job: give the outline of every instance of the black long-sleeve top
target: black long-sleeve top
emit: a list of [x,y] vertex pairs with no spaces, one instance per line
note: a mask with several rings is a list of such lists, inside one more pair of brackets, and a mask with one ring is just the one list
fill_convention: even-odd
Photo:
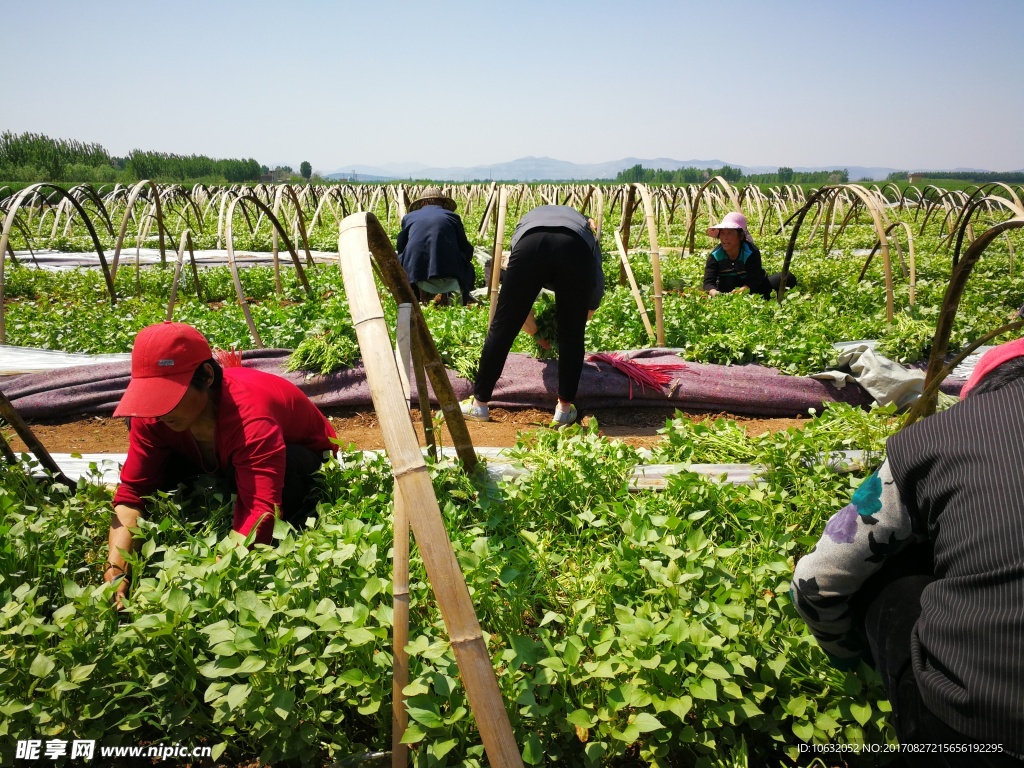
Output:
[[720,244],[709,255],[706,262],[703,287],[706,292],[716,288],[719,292],[726,293],[745,286],[753,293],[768,296],[771,292],[771,287],[761,261],[761,253],[755,245],[742,241],[739,257],[734,260],[730,259]]

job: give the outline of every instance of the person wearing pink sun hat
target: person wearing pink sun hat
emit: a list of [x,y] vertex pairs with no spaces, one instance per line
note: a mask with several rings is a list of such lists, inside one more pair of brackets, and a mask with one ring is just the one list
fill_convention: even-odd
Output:
[[[728,212],[720,222],[707,229],[707,236],[720,239],[720,244],[710,253],[706,261],[703,288],[711,297],[723,293],[750,291],[768,298],[777,291],[781,282],[781,273],[768,276],[762,265],[761,254],[748,230],[746,217],[738,212]],[[787,274],[786,288],[793,288],[797,282],[795,275]]]
[[[270,373],[239,367],[221,367],[204,335],[186,323],[165,322],[146,327],[137,334],[132,351],[130,382],[113,415],[129,418],[129,449],[113,500],[114,513],[108,537],[108,559],[104,579],[111,582],[128,574],[125,554],[135,547],[131,533],[150,496],[160,490],[172,490],[179,481],[202,474],[220,474],[236,492],[233,529],[244,536],[255,530],[255,542],[270,544],[275,516],[301,526],[315,511],[315,498],[309,493],[326,454],[336,450],[334,428],[317,408],[292,382]],[[127,579],[121,579],[116,596],[119,603],[127,591]]]
[[[852,670],[864,661],[878,669],[892,708],[892,725],[901,744],[954,745],[935,754],[904,752],[908,765],[1020,766],[1024,755],[1024,445],[1024,338],[989,349],[975,368],[956,405],[916,423],[887,439],[885,462],[857,488],[849,504],[830,518],[816,546],[798,561],[792,580],[793,604],[835,666]],[[993,745],[987,754],[978,745]]]

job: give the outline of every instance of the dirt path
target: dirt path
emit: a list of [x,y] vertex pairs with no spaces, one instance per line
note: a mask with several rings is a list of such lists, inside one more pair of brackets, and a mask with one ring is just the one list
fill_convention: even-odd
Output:
[[[33,432],[47,450],[54,453],[123,453],[127,451],[128,435],[125,420],[101,417],[80,417],[73,419],[29,423]],[[619,409],[599,409],[584,414],[584,418],[596,418],[602,434],[637,447],[650,447],[659,441],[658,431],[675,412],[669,408],[623,408]],[[473,445],[484,447],[507,447],[515,444],[517,432],[533,430],[550,423],[551,411],[534,409],[510,410],[496,408],[491,411],[492,422],[483,423],[468,422]],[[339,410],[327,411],[340,440],[362,450],[384,448],[382,433],[374,411]],[[760,419],[724,414],[686,413],[693,421],[703,421],[726,415],[744,426],[749,435],[755,436],[768,431],[775,432],[806,423],[805,419],[782,418],[776,419]],[[5,426],[3,433],[16,451],[26,450],[24,444]],[[418,411],[412,411],[420,442],[424,445],[422,423]],[[450,435],[444,430],[441,444],[451,445]]]

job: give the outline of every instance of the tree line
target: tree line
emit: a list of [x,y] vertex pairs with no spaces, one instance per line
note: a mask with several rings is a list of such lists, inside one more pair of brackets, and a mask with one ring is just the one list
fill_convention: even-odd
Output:
[[[1024,183],[1024,171],[1004,172],[970,171],[923,171],[914,173],[920,173],[923,178],[931,180],[944,179],[966,181],[981,184],[992,182],[1000,182],[1016,184]],[[907,181],[910,171],[897,171],[888,175],[887,181]]]
[[256,181],[268,170],[253,159],[216,159],[201,155],[182,155],[150,151],[134,150],[125,157],[111,156],[101,144],[54,138],[32,133],[15,134],[7,130],[0,135],[0,181],[21,182],[87,182],[98,183],[138,181],[144,179],[167,183],[205,181],[211,183],[234,183]]
[[702,183],[716,176],[720,176],[731,183],[741,182],[759,184],[812,184],[849,183],[849,174],[846,168],[828,171],[798,172],[788,167],[781,167],[774,173],[744,175],[742,169],[724,165],[719,169],[686,167],[675,170],[649,169],[639,164],[618,173],[615,179],[616,183],[673,184],[687,184]]

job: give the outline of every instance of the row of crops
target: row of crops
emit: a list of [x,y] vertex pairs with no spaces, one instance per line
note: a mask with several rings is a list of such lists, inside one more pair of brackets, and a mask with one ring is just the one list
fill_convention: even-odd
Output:
[[[531,765],[743,766],[807,763],[798,746],[805,741],[885,743],[894,739],[882,688],[871,670],[832,670],[789,603],[791,568],[881,455],[885,439],[900,423],[892,409],[860,410],[836,404],[801,429],[753,438],[728,419],[698,426],[683,417],[670,420],[650,462],[757,463],[766,469],[756,487],[723,485],[684,471],[661,493],[630,493],[627,478],[642,456],[590,428],[524,435],[512,453],[533,471],[498,483],[437,464],[430,468],[450,538],[472,594],[524,762]],[[325,499],[316,528],[299,533],[280,526],[275,548],[238,549],[228,537],[231,499],[216,484],[158,499],[142,527],[130,605],[118,615],[101,580],[110,510],[110,492],[85,482],[68,491],[9,467],[0,483],[0,760],[10,764],[18,738],[86,738],[105,744],[152,742],[211,745],[220,760],[327,762],[390,746],[392,479],[385,461],[346,452],[324,469]],[[714,184],[650,191],[650,205],[632,205],[629,190],[552,186],[506,190],[510,223],[532,204],[563,202],[600,213],[609,294],[587,331],[588,350],[634,349],[652,344],[630,289],[621,285],[616,232],[632,252],[630,264],[648,309],[658,293],[650,252],[658,249],[665,341],[691,360],[721,363],[760,362],[794,374],[820,370],[834,358],[833,341],[872,338],[894,359],[919,362],[928,352],[956,257],[998,227],[963,292],[951,345],[954,350],[1000,325],[1024,300],[1015,271],[1017,189],[985,189],[976,194],[835,188],[815,200],[795,187],[764,193]],[[214,248],[230,227],[236,249],[269,250],[285,232],[316,250],[336,251],[338,220],[354,210],[372,210],[394,237],[409,190],[381,187],[279,193],[270,191],[141,188],[129,206],[132,189],[78,194],[81,211],[44,191],[5,203],[5,229],[18,260],[6,259],[3,285],[7,343],[84,352],[129,351],[136,330],[167,315],[175,270],[119,268],[53,272],[31,268],[30,248],[114,252],[121,222],[133,245],[155,243],[154,226],[178,243],[187,229],[197,248]],[[409,726],[406,736],[417,765],[479,766],[485,758],[421,561],[412,561]],[[350,362],[358,355],[337,266],[307,264],[308,292],[295,269],[249,267],[237,274],[263,344],[304,350],[302,364],[319,370]],[[708,298],[700,292],[708,222],[740,205],[771,271],[780,268],[790,248],[799,284],[781,303],[743,295]],[[229,267],[183,272],[172,314],[199,327],[217,347],[255,346]],[[426,320],[448,366],[472,376],[487,324],[486,307],[427,309]],[[453,188],[472,240],[490,250],[499,206],[487,186]],[[881,226],[891,239],[892,322],[881,253],[867,263]],[[844,475],[829,454],[854,447],[869,451],[864,468]],[[258,206],[239,200],[260,194],[281,228]],[[524,336],[517,350],[536,352]]]
[[[607,284],[615,286],[587,331],[590,351],[641,348],[653,343],[621,272],[616,237],[629,243],[630,263],[651,321],[655,304],[662,304],[665,345],[682,349],[688,360],[717,363],[758,362],[798,375],[823,369],[834,357],[833,341],[879,339],[883,353],[903,363],[926,356],[955,260],[980,233],[1024,219],[1017,190],[996,186],[976,193],[923,191],[917,200],[905,191],[831,188],[812,205],[799,187],[781,188],[771,197],[752,187],[737,191],[724,182],[719,186],[657,188],[642,207],[624,189],[515,187],[506,202],[509,223],[534,204],[560,201],[600,215]],[[355,338],[336,266],[300,270],[257,267],[239,271],[237,291],[231,269],[184,270],[176,287],[174,269],[126,269],[110,257],[107,270],[48,272],[22,268],[32,260],[24,254],[0,273],[5,343],[82,352],[128,351],[136,330],[167,316],[172,288],[176,288],[173,317],[196,324],[217,346],[300,348],[302,364],[323,370],[355,359]],[[141,183],[135,188],[47,197],[41,188],[6,200],[5,230],[9,249],[55,248],[117,255],[125,240],[151,245],[179,240],[187,233],[197,250],[219,247],[228,231],[239,250],[270,251],[283,244],[288,230],[310,249],[336,252],[339,219],[356,210],[372,210],[394,237],[405,201],[416,192],[398,187],[332,187],[318,194],[313,186],[285,192],[167,188],[159,192]],[[700,292],[704,255],[713,244],[704,233],[709,221],[738,206],[745,209],[769,271],[778,271],[791,251],[789,266],[800,282],[781,304],[744,296],[707,298]],[[1007,228],[989,244],[961,300],[952,339],[954,349],[996,327],[1024,300],[1024,291],[1014,279],[1014,258],[1023,241],[1019,229]],[[428,311],[431,329],[449,366],[470,377],[486,331],[487,315],[478,308]],[[493,250],[497,204],[486,186],[453,188],[468,231],[482,249]],[[890,262],[873,253],[881,239]],[[535,351],[524,336],[515,351]],[[654,274],[651,242],[661,254]],[[513,227],[506,226],[506,248]]]

